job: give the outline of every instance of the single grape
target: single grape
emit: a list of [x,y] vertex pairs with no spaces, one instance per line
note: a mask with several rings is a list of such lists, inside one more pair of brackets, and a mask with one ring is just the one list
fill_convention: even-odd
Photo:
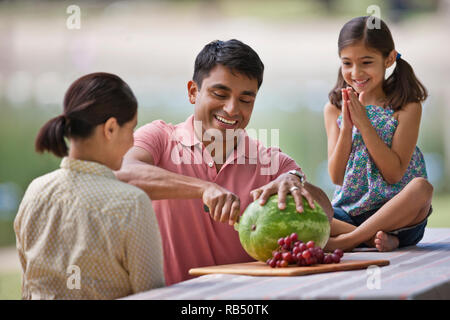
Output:
[[277,251],[273,254],[273,259],[276,260],[280,260],[282,256],[281,252]]
[[314,241],[310,240],[312,241],[308,241],[306,245],[308,249],[309,248],[314,248],[315,246],[315,245]]
[[306,250],[302,252],[302,256],[305,260],[306,259],[311,257],[311,252],[308,250]]
[[325,255],[323,262],[325,264],[330,264],[334,261],[333,260],[330,254],[326,254],[328,255]]
[[286,252],[282,254],[282,257],[283,261],[287,261],[288,263],[292,262],[292,256],[291,252]]
[[339,255],[338,255],[334,253],[332,254],[331,255],[332,260],[334,263],[338,263],[340,262],[340,258]]
[[281,239],[278,239],[277,243],[281,246],[285,245],[284,244],[284,238],[279,238]]
[[336,249],[334,252],[334,254],[336,254],[341,258],[343,257],[344,253],[342,249]]
[[293,247],[297,247],[303,242],[299,241],[295,241],[293,245],[295,246]]
[[297,233],[293,233],[290,235],[290,239],[292,243],[296,242],[298,239],[298,237]]
[[284,244],[289,247],[290,247],[291,243],[291,239],[289,237],[285,237],[284,240]]
[[302,252],[306,250],[307,250],[307,248],[306,244],[302,243],[299,245],[300,252],[301,251]]
[[282,260],[280,264],[280,267],[287,267],[289,263],[285,260]]
[[277,260],[276,263],[276,267],[280,267],[280,265],[282,260]]
[[305,259],[306,263],[306,265],[310,266],[311,264],[312,266],[313,262],[312,257],[309,257]]
[[295,246],[292,251],[294,255],[295,253],[295,255],[298,254],[300,252],[301,252],[299,247],[297,247]]
[[269,264],[271,268],[275,268],[276,266],[277,261],[273,260],[275,259],[270,259],[270,263]]

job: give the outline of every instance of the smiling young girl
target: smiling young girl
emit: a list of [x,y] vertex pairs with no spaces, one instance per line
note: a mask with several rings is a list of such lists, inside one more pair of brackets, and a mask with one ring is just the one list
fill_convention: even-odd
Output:
[[[164,285],[162,249],[158,225],[149,199],[143,191],[118,180],[112,171],[120,169],[123,156],[133,144],[133,132],[137,122],[137,102],[131,90],[125,82],[115,75],[106,73],[93,73],[81,77],[70,86],[64,98],[64,112],[46,123],[41,129],[36,140],[36,151],[41,152],[48,151],[62,158],[61,168],[31,181],[24,196],[14,223],[19,257],[23,269],[22,294],[23,299],[113,299]],[[70,148],[66,146],[65,137],[70,141]]]
[[[427,91],[416,77],[411,67],[396,50],[392,36],[386,24],[380,20],[380,28],[374,28],[369,17],[358,17],[347,22],[340,31],[338,42],[338,50],[341,62],[336,85],[329,94],[330,101],[325,106],[324,114],[328,143],[328,168],[333,183],[337,185],[332,203],[334,208],[330,239],[326,249],[342,248],[348,250],[361,245],[376,247],[379,251],[389,251],[399,247],[414,245],[422,239],[428,216],[432,212],[431,203],[433,188],[428,181],[423,155],[416,145],[418,137],[422,110],[421,102],[427,98]],[[385,79],[386,69],[396,63],[393,73]]]

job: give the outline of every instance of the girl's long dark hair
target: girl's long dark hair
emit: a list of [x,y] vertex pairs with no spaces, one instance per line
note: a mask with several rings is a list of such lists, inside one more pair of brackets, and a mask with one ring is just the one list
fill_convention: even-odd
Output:
[[40,130],[35,141],[35,148],[37,152],[42,153],[46,151],[50,152],[59,157],[67,156],[68,152],[68,148],[64,138],[86,138],[90,136],[96,126],[105,123],[109,118],[114,117],[120,126],[132,120],[137,112],[137,102],[133,93],[129,87],[122,79],[115,75],[107,73],[91,73],[80,78],[73,83],[66,92],[64,99],[64,112],[63,114],[48,121]]
[[[396,60],[396,65],[392,74],[383,82],[383,89],[387,99],[385,106],[391,106],[392,109],[398,110],[408,103],[413,102],[422,102],[427,98],[428,94],[427,90],[417,78],[412,68],[408,62],[401,58]],[[338,42],[338,50],[339,54],[345,47],[361,42],[368,48],[374,49],[380,52],[385,59],[395,48],[394,42],[390,31],[386,24],[379,18],[380,28],[369,27],[368,16],[353,18],[343,26],[340,32]],[[341,89],[348,86],[342,75],[341,68],[339,68],[338,77],[335,87],[329,92],[329,99],[331,103],[340,109],[342,100]]]

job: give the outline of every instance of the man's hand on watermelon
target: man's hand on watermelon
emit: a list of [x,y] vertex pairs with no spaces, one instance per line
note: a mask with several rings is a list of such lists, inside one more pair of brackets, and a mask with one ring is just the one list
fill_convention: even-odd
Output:
[[325,192],[319,188],[307,182],[303,185],[298,177],[288,173],[284,173],[275,180],[266,185],[251,191],[254,201],[259,200],[261,205],[265,204],[270,196],[278,192],[278,207],[283,211],[286,207],[286,197],[288,193],[292,193],[296,204],[297,210],[299,213],[303,212],[302,197],[306,199],[311,207],[314,208],[314,201],[316,201],[322,208],[326,214],[331,225],[334,213],[331,203]]
[[276,179],[262,187],[255,189],[251,191],[254,201],[258,199],[260,204],[263,205],[265,204],[270,196],[277,193],[278,195],[278,206],[280,210],[284,210],[286,207],[286,196],[291,193],[294,198],[296,204],[296,208],[299,213],[303,213],[302,196],[306,199],[311,207],[314,208],[314,200],[310,192],[306,189],[297,176],[288,173],[284,173]]

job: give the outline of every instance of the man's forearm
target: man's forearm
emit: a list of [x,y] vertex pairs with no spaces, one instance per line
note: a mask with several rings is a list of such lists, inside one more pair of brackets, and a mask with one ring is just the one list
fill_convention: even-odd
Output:
[[203,191],[210,182],[205,181],[200,179],[183,175],[177,174],[150,164],[137,164],[133,163],[124,166],[120,171],[116,172],[117,178],[123,181],[136,186],[144,190],[152,200],[171,199],[185,199],[202,198]]

